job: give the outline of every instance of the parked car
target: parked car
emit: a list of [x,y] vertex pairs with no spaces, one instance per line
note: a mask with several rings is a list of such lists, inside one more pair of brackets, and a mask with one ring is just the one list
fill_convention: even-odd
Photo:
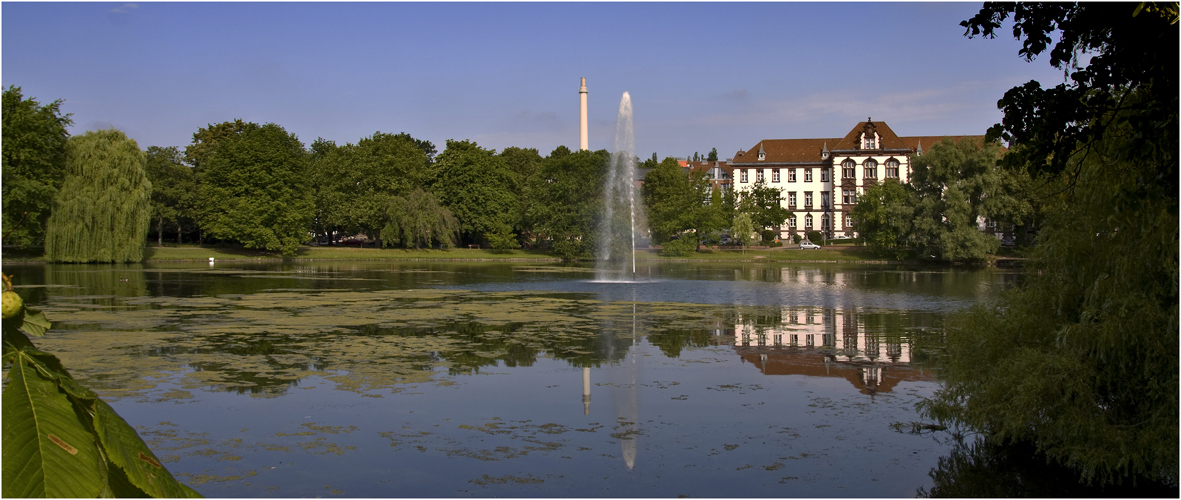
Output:
[[800,243],[800,249],[804,250],[811,249],[821,249],[822,247],[811,242],[805,240]]
[[720,245],[731,245],[731,239],[729,236],[723,235],[720,239],[719,241]]

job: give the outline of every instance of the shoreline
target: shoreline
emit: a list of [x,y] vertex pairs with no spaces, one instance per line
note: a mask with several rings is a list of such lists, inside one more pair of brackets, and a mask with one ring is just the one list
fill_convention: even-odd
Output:
[[[457,248],[446,250],[416,250],[337,247],[301,247],[295,256],[287,257],[247,249],[187,246],[183,247],[146,247],[144,260],[135,264],[186,263],[207,262],[211,257],[216,262],[340,262],[359,261],[424,262],[497,262],[577,263],[594,262],[589,260],[568,261],[533,250],[498,250]],[[984,264],[964,264],[893,260],[870,254],[864,247],[840,246],[829,246],[819,250],[803,250],[792,248],[771,248],[749,249],[745,251],[711,249],[688,257],[661,257],[656,249],[639,250],[636,255],[638,262],[700,263],[719,262],[813,264],[913,265],[966,266],[1009,268],[1024,266],[1025,258],[995,256]],[[0,261],[5,265],[27,265],[48,264],[41,255],[31,256],[27,254],[11,257],[0,255]]]

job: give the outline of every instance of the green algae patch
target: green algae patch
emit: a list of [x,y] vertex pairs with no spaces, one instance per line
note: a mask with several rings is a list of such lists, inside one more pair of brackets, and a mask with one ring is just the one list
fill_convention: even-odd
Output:
[[187,478],[187,483],[191,486],[198,486],[212,482],[226,482],[239,481],[251,477],[257,476],[257,471],[248,471],[243,474],[222,476],[203,473],[194,474],[184,473],[177,473],[176,476]]
[[[445,289],[307,290],[276,289],[262,292],[183,297],[122,297],[106,295],[78,295],[51,299],[46,309],[55,308],[55,328],[37,344],[58,354],[82,382],[108,398],[128,397],[157,402],[192,400],[199,391],[227,391],[262,398],[279,397],[317,377],[331,383],[334,389],[378,397],[425,385],[453,385],[455,376],[479,373],[483,367],[530,365],[538,358],[563,359],[576,366],[592,366],[619,361],[603,355],[621,356],[632,336],[705,329],[736,314],[731,306],[661,303],[606,303],[589,299],[586,293],[528,292],[483,292]],[[291,276],[291,272],[204,271],[246,276]],[[167,380],[172,387],[158,387]]]

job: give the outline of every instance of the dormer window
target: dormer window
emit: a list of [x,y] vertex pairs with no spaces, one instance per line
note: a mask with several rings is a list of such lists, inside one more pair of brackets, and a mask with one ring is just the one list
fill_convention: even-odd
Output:
[[765,160],[765,151],[760,151],[758,155],[758,160],[761,161]]
[[876,142],[876,135],[866,134],[864,136],[864,149],[877,149]]

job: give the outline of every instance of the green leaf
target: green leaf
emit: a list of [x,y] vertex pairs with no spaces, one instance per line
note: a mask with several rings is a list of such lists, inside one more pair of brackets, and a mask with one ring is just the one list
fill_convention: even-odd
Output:
[[24,352],[20,351],[13,356],[13,364],[9,371],[10,380],[2,395],[2,411],[3,421],[1,438],[3,442],[2,493],[4,497],[60,497],[91,498],[101,495],[107,487],[106,465],[99,452],[94,436],[76,413],[74,404],[54,380],[43,376]]
[[[167,471],[133,428],[105,402],[98,398],[94,406],[94,420],[95,430],[110,462],[120,469],[133,486],[153,497],[189,497],[194,492],[180,483]],[[120,491],[116,489],[115,494],[120,497],[141,494],[134,491]]]
[[70,395],[83,401],[87,404],[98,398],[94,392],[77,383],[54,355],[38,350],[33,347],[28,347],[21,350],[20,354],[26,362],[37,368],[42,377],[52,380],[58,384],[58,388]]
[[38,310],[25,307],[24,321],[21,327],[22,330],[31,335],[39,337],[44,335],[46,331],[51,328],[51,324],[42,312]]

